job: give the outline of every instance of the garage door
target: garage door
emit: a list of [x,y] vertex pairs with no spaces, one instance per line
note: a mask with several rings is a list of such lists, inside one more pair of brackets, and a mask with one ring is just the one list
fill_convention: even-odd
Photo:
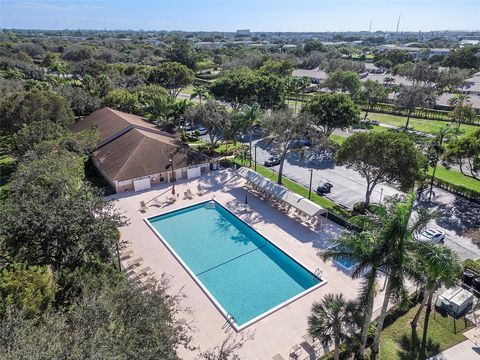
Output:
[[150,179],[148,178],[144,179],[134,180],[134,190],[135,192],[144,190],[149,189],[150,189],[151,185]]
[[200,167],[196,167],[196,168],[187,169],[187,178],[189,179],[193,178],[198,177],[201,175],[201,169]]

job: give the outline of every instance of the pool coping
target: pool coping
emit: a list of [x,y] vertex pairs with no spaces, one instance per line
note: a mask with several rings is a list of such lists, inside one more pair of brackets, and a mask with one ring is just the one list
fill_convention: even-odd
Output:
[[[189,204],[189,205],[174,209],[161,213],[143,218],[144,221],[187,272],[190,276],[220,312],[229,324],[233,327],[237,333],[288,305],[323,286],[329,282],[325,278],[317,276],[309,269],[298,261],[291,255],[276,244],[272,242],[265,236],[251,226],[215,199],[211,199],[209,200],[204,200]],[[210,292],[208,289],[170,245],[166,239],[156,230],[150,222],[150,219],[165,215],[209,202],[214,202],[227,211],[286,255],[292,260],[321,281],[318,284],[290,298],[241,325],[237,325],[235,318],[224,309],[223,307]]]

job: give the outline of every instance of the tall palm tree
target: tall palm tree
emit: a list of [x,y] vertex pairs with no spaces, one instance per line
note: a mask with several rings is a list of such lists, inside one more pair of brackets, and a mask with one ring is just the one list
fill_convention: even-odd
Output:
[[199,103],[202,104],[202,99],[204,99],[208,97],[208,91],[206,87],[201,85],[200,86],[196,86],[194,87],[190,97],[190,99],[197,97],[199,98]]
[[347,338],[352,331],[352,315],[354,311],[354,304],[345,300],[342,294],[326,294],[321,302],[315,302],[312,307],[311,314],[308,318],[308,331],[311,336],[319,339],[326,349],[333,341],[334,347],[334,359],[339,360],[339,348],[341,341]]
[[[356,263],[352,271],[351,275],[353,279],[362,278],[362,284],[359,296],[357,302],[360,309],[363,309],[358,352],[358,358],[363,359],[370,326],[372,318],[374,302],[376,291],[377,280],[384,267],[383,261],[389,249],[384,247],[374,229],[369,229],[369,218],[373,213],[367,217],[363,215],[352,218],[352,222],[363,227],[367,230],[360,233],[353,232],[344,232],[337,242],[336,246],[329,249],[319,254],[323,260],[332,259],[341,257],[352,261]],[[377,205],[371,205],[372,212],[376,211]]]
[[[456,253],[450,249],[442,246],[421,242],[417,242],[415,251],[418,262],[418,269],[420,274],[422,274],[422,284],[424,288],[424,296],[415,316],[411,323],[412,331],[415,331],[418,322],[423,309],[426,305],[427,309],[426,312],[423,339],[422,343],[426,342],[428,330],[428,318],[431,311],[433,294],[440,286],[444,285],[448,287],[452,286],[456,281],[461,270],[461,266],[460,261]],[[423,351],[426,345],[422,345]]]
[[242,129],[248,132],[249,138],[250,162],[250,168],[252,165],[252,144],[253,128],[258,122],[262,114],[262,111],[259,105],[255,103],[256,104],[250,105],[244,105],[237,114],[239,120],[241,124]]
[[378,212],[377,217],[373,218],[372,227],[376,228],[376,232],[381,239],[382,244],[390,250],[384,261],[384,265],[386,266],[387,276],[386,288],[379,318],[376,329],[372,347],[372,356],[375,360],[378,357],[380,337],[387,311],[388,305],[391,300],[405,299],[407,294],[405,287],[405,282],[406,278],[413,278],[419,274],[415,272],[415,251],[417,243],[414,236],[425,227],[429,221],[433,219],[433,214],[422,208],[416,210],[416,215],[412,217],[414,209],[414,194],[410,193],[404,202],[394,199],[389,201],[384,209],[383,213]]

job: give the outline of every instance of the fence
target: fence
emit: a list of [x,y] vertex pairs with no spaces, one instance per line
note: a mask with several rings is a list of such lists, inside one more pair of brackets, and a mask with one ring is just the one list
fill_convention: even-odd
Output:
[[[480,204],[480,192],[472,189],[467,188],[461,185],[456,185],[438,178],[434,178],[434,185],[440,188],[448,191],[452,193],[463,197],[469,200]],[[431,179],[431,176],[427,176],[428,179]]]

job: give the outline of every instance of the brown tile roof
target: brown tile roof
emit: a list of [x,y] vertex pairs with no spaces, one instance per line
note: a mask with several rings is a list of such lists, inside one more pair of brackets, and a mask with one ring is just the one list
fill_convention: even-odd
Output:
[[92,155],[102,170],[104,174],[112,180],[122,181],[167,171],[165,167],[169,162],[170,154],[173,154],[173,160],[175,169],[182,168],[197,164],[208,162],[209,158],[201,153],[192,150],[186,146],[176,143],[171,139],[167,142],[164,136],[147,131],[134,128],[97,149]]
[[126,113],[106,107],[94,112],[88,116],[78,121],[72,126],[72,130],[76,132],[90,129],[92,125],[98,128],[101,138],[100,143],[125,130],[130,127],[140,127],[157,131],[160,131],[155,124],[149,122],[140,116]]

